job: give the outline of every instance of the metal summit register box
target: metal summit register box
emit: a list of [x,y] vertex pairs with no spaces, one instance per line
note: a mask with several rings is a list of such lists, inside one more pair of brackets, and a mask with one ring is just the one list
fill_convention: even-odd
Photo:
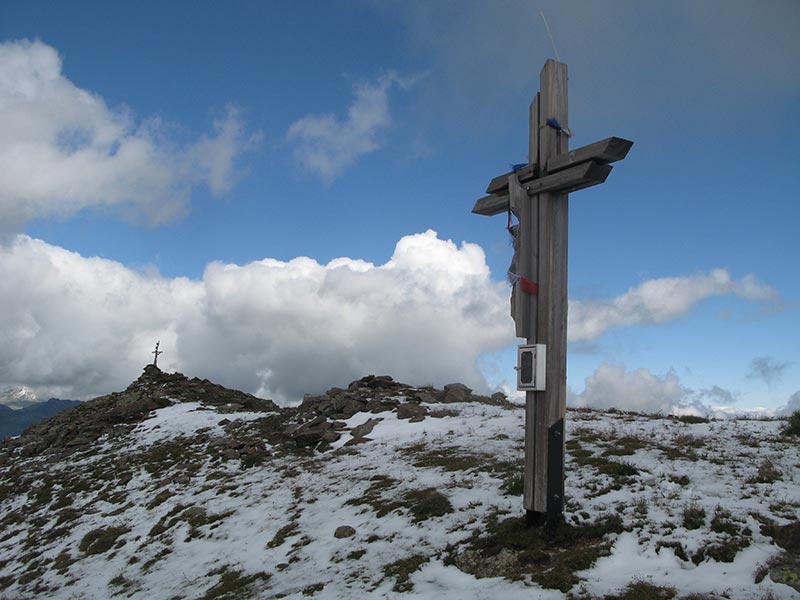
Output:
[[543,344],[533,344],[531,345],[518,345],[517,379],[517,389],[520,391],[545,391],[546,346]]

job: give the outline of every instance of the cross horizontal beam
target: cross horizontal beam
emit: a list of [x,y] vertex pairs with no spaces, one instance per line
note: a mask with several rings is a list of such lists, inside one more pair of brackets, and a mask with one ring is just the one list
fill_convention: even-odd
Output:
[[[551,174],[572,166],[591,161],[606,164],[624,159],[634,142],[613,136],[605,139],[562,154],[557,155],[547,161],[547,173]],[[492,179],[486,191],[487,194],[507,194],[509,172]],[[537,165],[528,165],[515,171],[521,184],[536,178],[539,174]]]
[[516,170],[493,178],[486,190],[486,194],[503,194],[508,193],[508,178],[512,173],[516,173],[519,181],[522,184],[538,176],[538,165],[527,165]]
[[[611,165],[590,161],[567,168],[553,174],[527,181],[523,186],[529,196],[549,192],[557,192],[568,193],[603,183],[607,178],[612,169]],[[491,195],[478,199],[471,211],[476,214],[490,216],[506,212],[509,207],[509,196],[505,195]]]
[[547,160],[547,173],[554,173],[570,166],[590,161],[606,164],[622,160],[626,157],[634,142],[622,138],[610,137],[605,139],[553,157]]

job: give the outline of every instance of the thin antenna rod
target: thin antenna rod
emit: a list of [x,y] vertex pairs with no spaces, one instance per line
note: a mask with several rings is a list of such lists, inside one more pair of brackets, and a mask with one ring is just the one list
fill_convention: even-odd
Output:
[[556,59],[559,62],[561,62],[550,28],[543,12],[540,9],[540,15],[543,21],[545,26],[553,48]]

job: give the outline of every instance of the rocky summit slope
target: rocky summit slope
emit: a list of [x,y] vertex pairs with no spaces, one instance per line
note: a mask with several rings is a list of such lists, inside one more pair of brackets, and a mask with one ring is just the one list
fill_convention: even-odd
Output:
[[195,401],[211,406],[230,406],[235,408],[262,411],[273,411],[278,408],[274,403],[197,378],[189,379],[181,373],[166,374],[154,365],[148,365],[141,376],[129,385],[126,390],[104,396],[82,403],[72,410],[61,413],[28,428],[20,438],[7,441],[0,446],[0,461],[14,453],[25,456],[38,454],[42,452],[61,453],[70,449],[89,446],[103,436],[121,435],[148,416],[151,411],[179,402]]
[[565,523],[551,529],[525,528],[520,505],[524,410],[499,395],[480,397],[459,383],[439,389],[408,386],[385,376],[370,376],[304,399],[300,406],[281,409],[270,401],[150,366],[126,390],[90,401],[28,429],[22,436],[0,444],[0,599],[59,598],[211,599],[324,598],[596,598],[767,599],[800,598],[800,452],[797,439],[784,435],[781,421],[713,420],[579,410],[568,411]]

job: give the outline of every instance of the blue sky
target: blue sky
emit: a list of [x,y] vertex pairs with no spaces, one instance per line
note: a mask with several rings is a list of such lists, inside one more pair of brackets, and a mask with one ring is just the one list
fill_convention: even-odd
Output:
[[[0,183],[2,301],[7,321],[0,384],[31,386],[41,394],[81,397],[116,389],[137,375],[155,339],[162,338],[164,366],[288,401],[378,368],[414,383],[445,383],[459,378],[483,390],[512,382],[515,341],[503,283],[511,252],[502,217],[477,217],[469,211],[492,177],[527,159],[527,111],[543,63],[554,54],[538,11],[547,15],[561,60],[569,65],[571,148],[614,135],[636,142],[603,185],[571,195],[569,277],[571,316],[568,379],[575,403],[656,408],[693,404],[776,407],[799,401],[800,381],[797,172],[800,93],[800,7],[794,2],[350,2],[4,3],[0,10],[0,41],[5,52],[0,104],[9,134],[0,137],[0,154],[13,166]],[[351,259],[339,272],[329,262],[342,256]]]

